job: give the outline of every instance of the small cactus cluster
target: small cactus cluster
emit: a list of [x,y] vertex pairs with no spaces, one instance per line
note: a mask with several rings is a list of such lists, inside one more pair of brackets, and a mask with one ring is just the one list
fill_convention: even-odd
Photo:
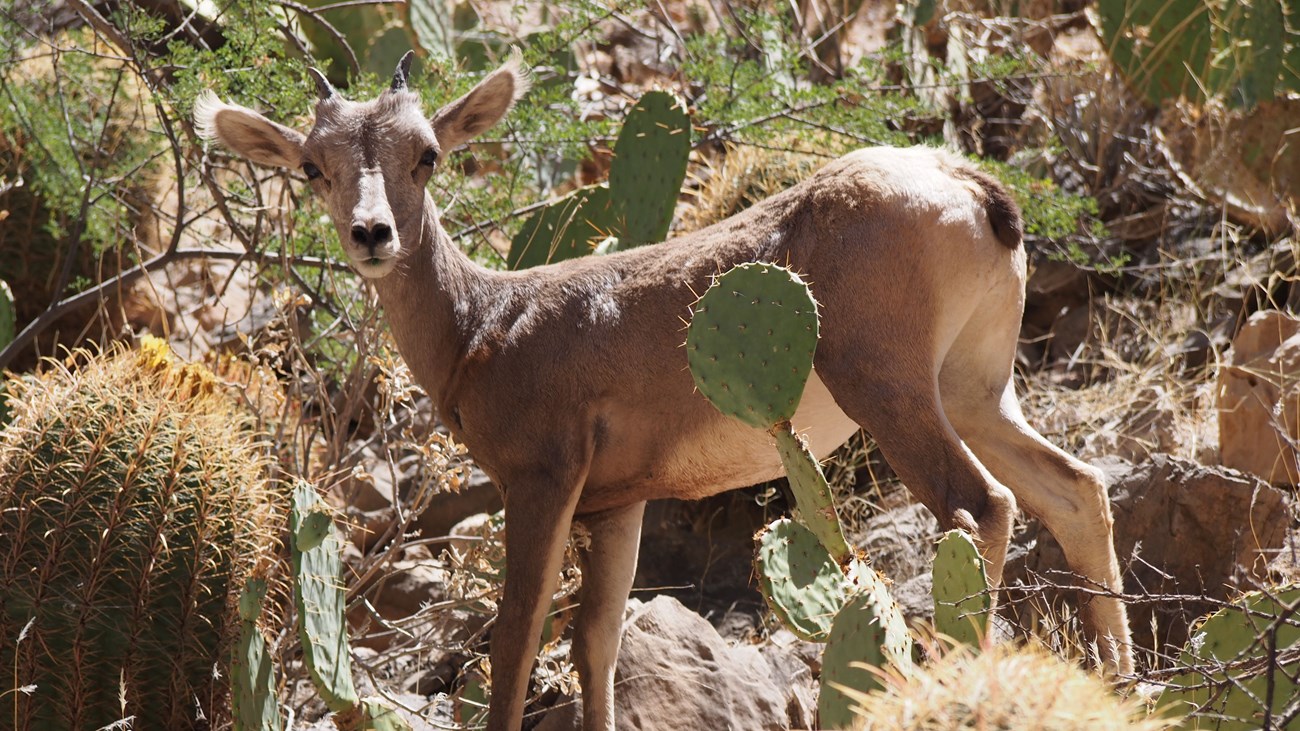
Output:
[[141,349],[95,355],[79,350],[63,362],[48,362],[43,372],[6,383],[13,417],[0,436],[0,639],[0,688],[34,687],[31,693],[14,693],[3,716],[13,729],[99,729],[133,716],[133,728],[183,729],[222,724],[229,716],[227,674],[223,669],[237,645],[240,626],[236,600],[248,577],[266,569],[274,560],[284,512],[268,476],[267,451],[238,401],[202,366],[177,364],[164,341],[148,338]]
[[1295,61],[1300,60],[1300,18],[1285,0],[1262,0],[1252,3],[1216,3],[1205,0],[1098,0],[1093,19],[1112,61],[1132,89],[1154,104],[1183,97],[1196,101],[1220,95],[1229,103],[1247,108],[1300,90],[1300,79]]
[[[843,728],[854,722],[851,690],[879,687],[878,675],[862,666],[889,667],[905,675],[911,667],[913,643],[900,609],[890,596],[883,578],[863,562],[844,539],[829,488],[817,462],[791,425],[812,367],[818,338],[817,304],[799,275],[772,264],[745,263],[720,276],[694,306],[686,342],[687,360],[697,388],[723,413],[773,436],[793,490],[802,524],[782,518],[758,534],[756,564],[761,589],[773,613],[800,638],[825,643],[818,717],[825,728]],[[979,643],[991,602],[982,562],[970,538],[956,530],[941,540],[935,566],[936,621],[941,631],[965,642]]]
[[1204,617],[1178,659],[1178,667],[1187,669],[1172,679],[1160,698],[1160,705],[1178,715],[1194,712],[1181,724],[1181,728],[1231,731],[1264,728],[1281,728],[1279,720],[1300,695],[1300,658],[1300,586],[1282,590],[1247,594],[1230,606]]
[[513,238],[506,263],[509,269],[521,269],[585,255],[597,251],[604,253],[660,241],[666,236],[685,174],[690,147],[690,121],[680,101],[665,91],[651,91],[643,95],[628,115],[616,141],[608,185],[581,188],[536,212]]
[[819,332],[817,305],[803,279],[786,268],[766,263],[743,263],[717,278],[707,292],[695,303],[686,341],[688,363],[697,388],[724,414],[773,434],[796,500],[801,519],[823,543],[837,564],[843,566],[854,557],[842,533],[828,486],[819,465],[791,424],[812,368]]

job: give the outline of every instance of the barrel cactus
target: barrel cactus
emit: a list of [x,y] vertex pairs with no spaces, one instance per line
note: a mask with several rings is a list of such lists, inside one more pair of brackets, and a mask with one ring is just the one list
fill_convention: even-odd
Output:
[[[0,686],[32,689],[7,701],[0,725],[17,729],[98,729],[130,717],[133,728],[180,729],[217,726],[230,719],[227,664],[239,632],[238,596],[247,578],[273,560],[284,512],[268,481],[267,451],[236,401],[205,367],[175,363],[165,342],[150,340],[139,351],[117,351],[101,355],[78,352],[39,375],[10,383],[12,419],[0,436],[0,639]],[[24,642],[12,642],[26,628]]]
[[1148,714],[1137,694],[1122,700],[1103,679],[1057,657],[1040,646],[1003,643],[984,649],[959,644],[932,662],[907,669],[886,667],[880,675],[884,687],[861,688],[845,687],[844,691],[855,703],[856,721],[841,728],[875,731],[985,730],[1022,731],[1049,729],[1056,731],[1159,731],[1173,726],[1174,719]]

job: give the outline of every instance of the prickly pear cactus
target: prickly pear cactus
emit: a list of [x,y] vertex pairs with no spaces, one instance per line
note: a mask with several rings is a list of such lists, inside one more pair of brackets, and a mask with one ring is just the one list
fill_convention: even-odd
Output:
[[1262,728],[1266,717],[1271,717],[1275,729],[1280,715],[1300,694],[1296,679],[1300,674],[1300,660],[1294,659],[1300,651],[1300,587],[1266,593],[1254,592],[1243,597],[1233,606],[1211,614],[1203,620],[1179,658],[1179,666],[1189,669],[1174,678],[1160,699],[1160,705],[1181,713],[1203,709],[1183,722],[1183,727],[1230,731]]
[[720,276],[694,306],[686,343],[688,363],[697,388],[723,413],[764,431],[794,416],[810,373],[820,330],[816,305],[805,283],[797,274],[773,264],[745,263]]
[[1186,94],[1196,95],[1194,78],[1205,79],[1208,74],[1211,29],[1208,9],[1202,0],[1098,0],[1095,18],[1098,32],[1114,64],[1131,88],[1154,104]]
[[720,276],[695,305],[686,343],[688,363],[696,386],[722,413],[773,434],[795,496],[801,518],[824,544],[837,563],[844,564],[854,556],[843,537],[828,485],[815,458],[788,421],[795,415],[813,364],[819,329],[816,303],[800,276],[782,267],[764,263],[745,263]]
[[1297,20],[1289,17],[1284,0],[1262,0],[1252,3],[1216,3],[1205,0],[1097,0],[1093,21],[1112,61],[1130,87],[1154,105],[1182,96],[1195,101],[1204,101],[1207,96],[1223,96],[1228,103],[1249,108],[1291,91],[1300,90],[1300,77],[1285,61],[1300,55],[1300,36],[1296,34]]
[[818,707],[820,727],[830,729],[851,728],[858,720],[852,709],[854,701],[843,689],[863,691],[880,687],[879,677],[861,665],[879,669],[891,666],[903,676],[910,674],[912,662],[912,641],[901,611],[890,595],[881,576],[865,565],[856,565],[854,579],[857,591],[834,617],[823,656]]
[[282,724],[278,706],[274,664],[269,652],[265,638],[258,625],[267,588],[265,579],[249,578],[239,599],[239,613],[241,621],[240,640],[234,651],[231,667],[233,720],[236,731],[280,731]]
[[628,114],[615,144],[609,179],[611,201],[619,221],[619,249],[660,241],[666,237],[686,171],[691,142],[690,121],[680,100],[668,92],[652,91],[644,94]]
[[768,526],[759,534],[756,566],[761,590],[769,606],[786,627],[804,639],[817,642],[826,641],[833,619],[843,606],[854,587],[837,562],[832,558],[816,536],[803,526],[788,519],[779,519]]
[[678,100],[664,91],[646,92],[629,114],[616,141],[608,186],[581,188],[534,213],[512,240],[506,266],[511,269],[523,269],[596,253],[602,254],[664,240],[671,222],[677,198],[685,175],[690,147],[690,121]]
[[352,680],[345,614],[346,605],[342,571],[342,538],[312,485],[300,481],[294,486],[290,529],[292,536],[292,559],[294,574],[294,592],[299,618],[298,624],[304,659],[316,688],[329,709],[337,713],[356,710],[360,700]]
[[607,187],[595,186],[580,189],[552,203],[533,214],[514,237],[507,258],[507,268],[514,270],[529,268],[590,254],[597,243],[609,236],[615,225],[610,200],[610,192]]
[[[21,730],[99,729],[134,715],[133,728],[185,729],[223,725],[229,717],[227,665],[239,634],[236,600],[247,576],[273,561],[283,524],[282,505],[267,477],[266,447],[255,437],[250,417],[205,367],[175,364],[165,342],[150,339],[139,351],[115,351],[101,356],[79,352],[29,378],[9,381],[12,420],[0,435],[0,626],[0,688],[35,687],[32,693],[7,693],[0,726]],[[17,647],[13,641],[26,626],[27,638]]]
[[986,632],[992,600],[982,558],[970,536],[961,530],[947,531],[939,541],[933,567],[933,585],[932,592],[935,602],[934,624],[936,631],[964,644],[979,647]]

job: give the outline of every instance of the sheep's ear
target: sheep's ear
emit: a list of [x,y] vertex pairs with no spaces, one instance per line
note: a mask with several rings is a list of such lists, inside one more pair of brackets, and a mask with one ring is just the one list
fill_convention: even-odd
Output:
[[448,104],[433,115],[431,122],[440,147],[444,150],[454,149],[495,125],[530,88],[532,82],[523,67],[522,55],[516,51],[504,65],[486,77],[464,96]]
[[247,108],[222,102],[215,94],[209,91],[196,98],[193,117],[196,130],[204,139],[217,140],[232,151],[254,163],[271,167],[297,168],[301,162],[301,148],[306,138],[303,134],[274,122]]

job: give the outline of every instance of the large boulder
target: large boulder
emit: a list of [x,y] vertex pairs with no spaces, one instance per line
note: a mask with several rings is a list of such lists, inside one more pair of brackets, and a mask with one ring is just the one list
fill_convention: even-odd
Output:
[[1221,461],[1225,466],[1255,474],[1272,483],[1300,484],[1300,452],[1295,445],[1300,444],[1300,319],[1280,311],[1260,311],[1251,316],[1234,340],[1226,364],[1220,369],[1218,387],[1218,406]]
[[[1186,639],[1187,623],[1215,607],[1214,600],[1223,600],[1266,579],[1269,562],[1283,545],[1293,514],[1285,494],[1252,476],[1158,453],[1136,466],[1118,459],[1096,463],[1106,473],[1113,513],[1116,550],[1125,574],[1125,593],[1143,595],[1178,595],[1179,599],[1133,603],[1129,617],[1138,644],[1151,648],[1153,640],[1180,645]],[[1034,586],[1044,581],[1078,588],[1084,583],[1070,574],[1061,549],[1049,533],[1032,520],[1018,542],[1028,549],[1011,554],[1005,577],[1008,586],[1022,580]],[[1153,614],[1160,637],[1151,636]]]
[[[657,731],[663,729],[743,729],[757,731],[809,727],[811,674],[799,671],[799,663],[780,656],[778,665],[753,646],[732,646],[704,619],[669,596],[660,596],[633,609],[625,623],[616,674],[615,709],[619,731]],[[539,724],[538,731],[556,731],[577,728],[580,713],[575,703],[562,703]],[[780,654],[774,649],[769,649],[768,655]]]

